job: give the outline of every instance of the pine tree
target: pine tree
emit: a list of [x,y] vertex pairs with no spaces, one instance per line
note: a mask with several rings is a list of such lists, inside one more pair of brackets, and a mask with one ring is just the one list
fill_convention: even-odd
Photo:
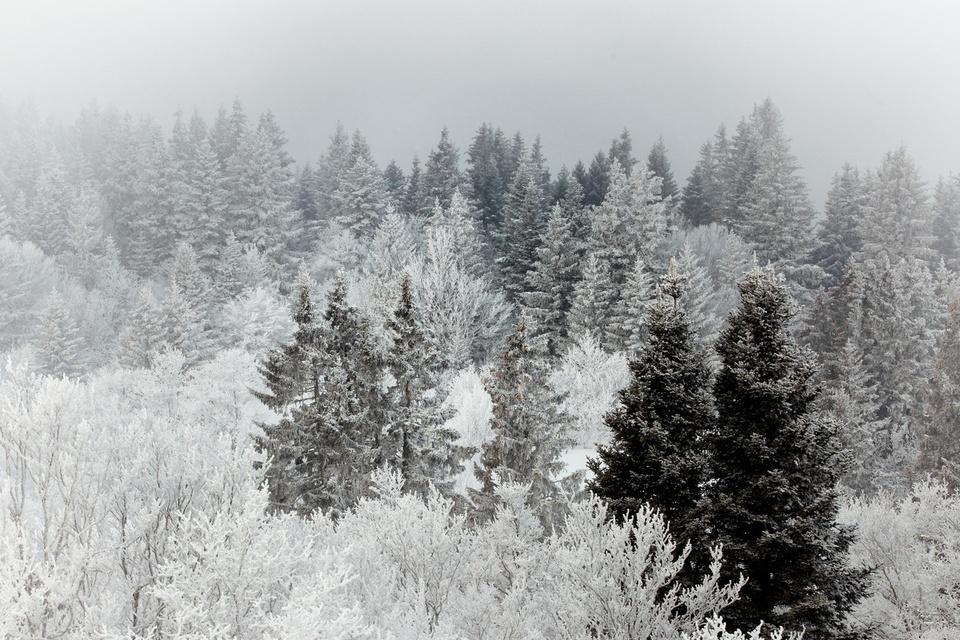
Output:
[[478,130],[467,153],[467,164],[466,179],[468,186],[468,194],[477,209],[482,231],[488,240],[498,237],[500,228],[500,216],[505,200],[504,181],[500,171],[502,149],[497,148],[497,137],[492,127],[485,122]]
[[350,138],[342,124],[338,122],[334,133],[330,138],[330,144],[318,164],[316,175],[317,184],[316,189],[318,214],[320,219],[327,220],[334,218],[338,215],[334,194],[338,191],[340,181],[351,163],[351,151]]
[[667,153],[667,150],[662,138],[659,138],[652,148],[648,156],[646,166],[647,170],[655,176],[661,178],[661,198],[670,203],[677,204],[680,195],[678,187],[674,177]]
[[633,168],[637,161],[632,154],[632,140],[628,130],[624,128],[620,135],[616,138],[612,140],[608,155],[608,159],[610,166],[615,159],[628,176],[632,175]]
[[154,357],[160,350],[164,344],[164,338],[160,311],[151,293],[144,287],[140,292],[136,305],[130,313],[126,327],[120,337],[119,354],[119,364],[126,369],[149,368],[152,364]]
[[461,177],[459,169],[459,152],[449,139],[449,131],[445,126],[441,133],[441,137],[436,148],[429,154],[425,164],[422,185],[424,200],[421,205],[421,209],[424,215],[429,215],[432,210],[434,201],[438,200],[444,208],[448,207],[453,193],[460,187]]
[[570,338],[577,339],[585,333],[589,333],[608,349],[617,342],[615,334],[608,325],[609,319],[617,297],[606,264],[597,259],[596,255],[592,252],[587,255],[583,265],[581,278],[574,287],[570,310],[567,316],[567,334]]
[[938,259],[942,259],[951,270],[960,272],[960,175],[952,175],[947,178],[939,180],[935,189],[933,200],[933,210],[932,231],[934,242],[932,247]]
[[742,305],[731,317],[716,346],[721,363],[714,387],[718,427],[710,439],[714,478],[706,495],[713,541],[723,544],[724,564],[722,575],[731,580],[744,573],[749,579],[737,602],[724,611],[724,619],[732,626],[743,630],[755,628],[760,622],[805,633],[812,638],[839,638],[849,632],[848,612],[865,595],[865,572],[848,568],[847,556],[853,537],[853,529],[837,524],[839,502],[837,483],[843,468],[837,425],[819,416],[815,403],[819,393],[813,382],[815,367],[812,356],[796,344],[788,328],[791,312],[788,294],[771,269],[756,269],[740,286]]
[[715,223],[718,219],[722,198],[719,162],[712,142],[708,141],[701,147],[700,158],[691,173],[684,189],[680,204],[680,212],[684,220],[693,227]]
[[[584,206],[598,206],[605,200],[610,183],[612,161],[604,153],[598,152],[592,161],[584,176],[582,184],[584,193]],[[619,158],[616,162],[619,166]],[[625,172],[625,168],[620,165]]]
[[341,178],[337,190],[333,196],[338,213],[338,221],[344,228],[349,229],[358,239],[369,240],[373,235],[374,231],[390,205],[386,184],[379,169],[362,154],[358,154]]
[[553,523],[558,492],[554,478],[564,467],[559,458],[565,444],[564,424],[556,410],[556,403],[548,384],[545,370],[531,351],[527,342],[526,319],[522,317],[508,336],[491,372],[484,380],[484,386],[491,398],[493,405],[490,425],[494,435],[493,440],[483,445],[479,466],[475,466],[475,475],[481,483],[481,490],[470,491],[480,517],[491,517],[496,503],[495,488],[506,481],[530,485],[529,500],[546,524]]
[[825,219],[820,225],[818,235],[818,245],[811,259],[825,271],[828,277],[827,287],[836,286],[840,281],[854,255],[863,248],[863,238],[861,230],[863,219],[864,191],[859,172],[849,164],[845,164],[841,171],[834,176],[831,189],[828,193],[825,208]]
[[406,183],[406,179],[402,170],[393,159],[382,172],[387,193],[393,205],[397,208],[402,200],[405,191]]
[[535,178],[532,165],[524,159],[514,178],[507,195],[507,201],[502,215],[503,219],[497,260],[504,279],[504,287],[511,301],[519,300],[527,287],[527,273],[532,270],[537,259],[537,252],[540,247],[545,224],[543,207],[544,197]]
[[58,377],[79,375],[82,370],[80,356],[83,346],[83,339],[76,324],[65,307],[61,295],[54,289],[50,295],[46,311],[41,319],[34,345],[34,349],[38,359],[39,369],[43,373]]
[[420,208],[425,198],[422,181],[423,177],[421,171],[419,158],[415,156],[412,161],[410,176],[409,175],[403,197],[400,203],[401,211],[406,215],[413,218],[422,217],[423,213]]
[[187,177],[184,198],[179,214],[181,218],[176,225],[182,234],[182,239],[190,244],[197,253],[201,267],[207,275],[213,273],[225,234],[224,227],[227,220],[228,194],[225,188],[218,159],[208,140],[204,137],[194,147],[193,154],[192,171]]
[[960,303],[954,302],[951,306],[947,327],[940,339],[937,359],[926,394],[923,413],[914,421],[913,428],[916,434],[919,453],[914,470],[914,476],[921,480],[926,473],[941,478],[953,489],[960,485]]
[[868,180],[866,201],[864,206],[862,231],[863,239],[863,253],[865,258],[878,258],[885,255],[893,262],[900,258],[917,259],[932,259],[930,247],[932,243],[930,214],[924,182],[905,147],[901,146],[885,155],[880,166]]
[[404,490],[426,497],[432,485],[444,491],[450,491],[449,478],[459,471],[461,453],[454,443],[459,434],[443,427],[438,390],[440,360],[420,327],[413,299],[409,275],[401,280],[399,297],[393,316],[387,325],[394,341],[387,357],[387,365],[396,382],[389,392],[388,427],[390,442],[385,456],[387,463],[398,469],[404,481]]
[[529,313],[534,337],[542,335],[546,337],[548,353],[558,355],[566,340],[566,318],[572,304],[573,293],[578,274],[577,252],[570,222],[560,205],[556,204],[551,210],[542,244],[537,250],[537,261],[527,275],[527,290],[523,296],[525,305]]
[[647,265],[643,259],[638,256],[615,305],[611,321],[611,334],[617,336],[614,345],[627,353],[630,357],[638,355],[647,340],[646,316],[648,307],[654,298],[653,282]]
[[351,507],[367,492],[370,472],[382,464],[384,416],[380,379],[380,364],[374,351],[366,323],[356,310],[346,303],[346,290],[342,279],[338,279],[328,298],[328,305],[321,323],[316,318],[311,299],[309,278],[301,271],[294,317],[297,326],[292,343],[285,344],[270,354],[260,368],[267,390],[254,394],[282,416],[276,425],[260,425],[265,434],[257,439],[257,448],[268,456],[267,478],[273,510],[310,514],[320,510],[335,517]]
[[645,322],[648,339],[638,358],[630,362],[631,384],[620,392],[620,406],[606,416],[605,422],[611,433],[610,445],[598,447],[598,457],[587,461],[595,476],[587,486],[607,503],[609,513],[620,521],[629,520],[648,504],[661,512],[668,522],[674,540],[681,546],[689,542],[692,548],[687,575],[692,583],[698,581],[709,565],[709,553],[704,539],[702,492],[708,477],[707,436],[712,433],[714,414],[708,384],[710,376],[704,353],[695,343],[697,328],[691,325],[681,301],[686,281],[674,263],[658,287],[656,301],[650,305]]

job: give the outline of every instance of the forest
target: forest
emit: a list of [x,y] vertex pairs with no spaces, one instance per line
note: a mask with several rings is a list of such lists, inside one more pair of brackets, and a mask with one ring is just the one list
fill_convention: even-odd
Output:
[[298,164],[273,113],[248,114],[238,98],[211,122],[178,110],[168,132],[155,119],[92,103],[68,124],[46,117],[30,102],[0,112],[0,636],[12,638],[635,638],[700,640],[853,639],[945,640],[960,631],[960,175],[926,181],[902,144],[865,167],[839,166],[821,211],[814,207],[779,109],[768,99],[703,143],[690,176],[674,176],[665,141],[637,151],[626,129],[574,167],[551,168],[540,140],[482,123],[470,141],[454,141],[444,127],[427,156],[379,165],[363,133],[337,125],[315,161]]

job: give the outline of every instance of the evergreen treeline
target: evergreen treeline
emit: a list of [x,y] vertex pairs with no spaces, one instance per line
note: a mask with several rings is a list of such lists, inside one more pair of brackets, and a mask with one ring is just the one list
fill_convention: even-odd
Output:
[[[270,111],[253,120],[238,99],[210,124],[178,111],[169,135],[156,123],[92,105],[69,127],[43,122],[28,104],[0,123],[0,349],[36,373],[77,379],[111,370],[158,371],[180,353],[184,370],[198,371],[237,346],[259,359],[255,398],[271,412],[251,420],[250,461],[266,492],[265,518],[323,517],[335,526],[385,490],[384,467],[396,474],[397,492],[466,518],[466,530],[513,526],[539,541],[564,539],[586,487],[604,502],[607,529],[624,534],[624,553],[638,544],[652,507],[670,524],[676,562],[654,600],[698,589],[736,590],[740,599],[718,606],[729,626],[747,632],[762,622],[816,638],[867,637],[872,631],[852,617],[867,592],[869,571],[852,563],[855,529],[838,521],[843,496],[904,496],[930,473],[953,488],[958,480],[956,336],[960,180],[941,178],[931,194],[904,147],[889,152],[875,169],[840,168],[821,215],[811,204],[779,112],[769,99],[705,143],[684,187],[678,185],[662,138],[638,161],[626,129],[590,160],[552,175],[541,141],[481,124],[463,156],[445,127],[427,158],[379,166],[364,135],[337,127],[317,161],[299,167],[285,150],[286,136]],[[494,588],[510,594],[521,568],[505,566]],[[577,450],[590,453],[589,473],[569,464]],[[619,637],[593,620],[576,632]],[[689,602],[672,609],[673,632],[682,627]],[[603,399],[587,398],[600,380]]]

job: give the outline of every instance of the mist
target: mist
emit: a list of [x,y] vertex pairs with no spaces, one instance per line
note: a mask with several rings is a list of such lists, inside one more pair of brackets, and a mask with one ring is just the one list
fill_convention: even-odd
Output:
[[462,150],[482,122],[542,139],[552,170],[590,158],[626,126],[640,156],[662,135],[681,185],[695,162],[699,147],[723,121],[730,128],[756,104],[771,97],[781,110],[815,204],[821,205],[831,177],[847,160],[861,167],[875,166],[884,152],[904,142],[929,182],[958,168],[952,150],[960,146],[960,129],[952,120],[960,110],[960,89],[951,79],[960,48],[950,28],[960,10],[946,3],[811,2],[787,6],[756,1],[645,3],[614,1],[588,7],[571,1],[454,3],[427,1],[342,3],[293,1],[276,3],[211,1],[199,4],[176,0],[159,5],[96,0],[89,2],[13,2],[0,9],[0,97],[9,108],[31,98],[40,111],[70,123],[85,104],[112,105],[138,116],[150,113],[168,126],[174,111],[197,109],[210,123],[218,107],[239,98],[252,114],[271,108],[288,135],[290,152],[300,162],[318,158],[337,122],[365,133],[381,165],[394,159],[406,169],[414,155],[425,157],[445,125]]

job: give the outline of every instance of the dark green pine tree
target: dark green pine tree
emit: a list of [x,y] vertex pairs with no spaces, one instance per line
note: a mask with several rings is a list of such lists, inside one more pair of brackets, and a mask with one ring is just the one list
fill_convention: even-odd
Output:
[[389,440],[387,462],[401,473],[406,491],[426,497],[431,484],[447,494],[451,489],[450,478],[459,473],[464,452],[454,444],[459,434],[444,427],[438,390],[440,383],[441,361],[418,323],[409,275],[405,275],[401,283],[399,300],[393,316],[386,325],[393,338],[393,343],[387,358],[387,365],[395,381],[389,392],[388,436]]
[[401,168],[397,164],[393,159],[383,171],[383,177],[387,192],[394,206],[401,201],[404,195],[406,184],[406,179]]
[[608,155],[608,164],[612,164],[613,160],[617,160],[624,171],[629,177],[632,173],[632,170],[637,161],[632,155],[632,140],[629,132],[625,127],[619,136],[612,140]]
[[659,138],[657,142],[652,147],[648,156],[646,165],[648,170],[658,177],[662,178],[661,189],[661,198],[665,201],[669,201],[676,204],[680,196],[679,189],[674,176],[663,139]]
[[427,219],[432,213],[432,208],[429,213],[422,210],[421,206],[424,201],[425,197],[423,190],[423,177],[419,157],[415,156],[412,161],[410,174],[406,181],[406,185],[403,197],[400,202],[400,210],[408,216],[415,217],[419,216],[423,219]]
[[612,434],[610,445],[598,447],[598,457],[587,461],[595,476],[588,487],[606,502],[610,514],[622,522],[647,504],[657,508],[669,522],[671,533],[679,545],[692,544],[685,576],[694,584],[708,571],[710,554],[704,539],[702,492],[708,476],[708,455],[705,441],[714,424],[714,412],[708,386],[710,374],[704,353],[696,346],[697,328],[690,325],[683,303],[685,279],[674,262],[658,288],[656,301],[650,306],[646,321],[647,345],[630,365],[631,384],[620,392],[621,406],[606,416],[605,422]]
[[741,307],[731,315],[716,347],[722,364],[714,386],[718,425],[711,439],[712,475],[706,502],[712,540],[723,545],[723,577],[736,580],[743,573],[749,580],[740,593],[740,599],[723,612],[728,625],[744,630],[755,628],[760,622],[806,633],[806,639],[848,638],[852,631],[846,614],[865,595],[867,570],[850,569],[847,558],[855,528],[838,524],[838,480],[843,471],[845,457],[839,445],[838,424],[820,417],[815,404],[820,391],[813,383],[816,368],[811,354],[797,345],[790,332],[791,304],[785,288],[771,269],[757,269],[740,285]]
[[490,424],[494,435],[493,440],[483,445],[480,463],[473,471],[481,484],[480,490],[470,490],[478,518],[492,517],[496,508],[495,488],[504,481],[530,485],[529,500],[545,525],[559,522],[557,510],[558,487],[553,477],[564,468],[560,456],[566,443],[563,422],[556,409],[556,400],[547,382],[547,372],[530,348],[527,339],[527,321],[522,315],[513,331],[507,336],[505,346],[499,354],[491,372],[484,380],[484,386],[491,398],[493,406]]

